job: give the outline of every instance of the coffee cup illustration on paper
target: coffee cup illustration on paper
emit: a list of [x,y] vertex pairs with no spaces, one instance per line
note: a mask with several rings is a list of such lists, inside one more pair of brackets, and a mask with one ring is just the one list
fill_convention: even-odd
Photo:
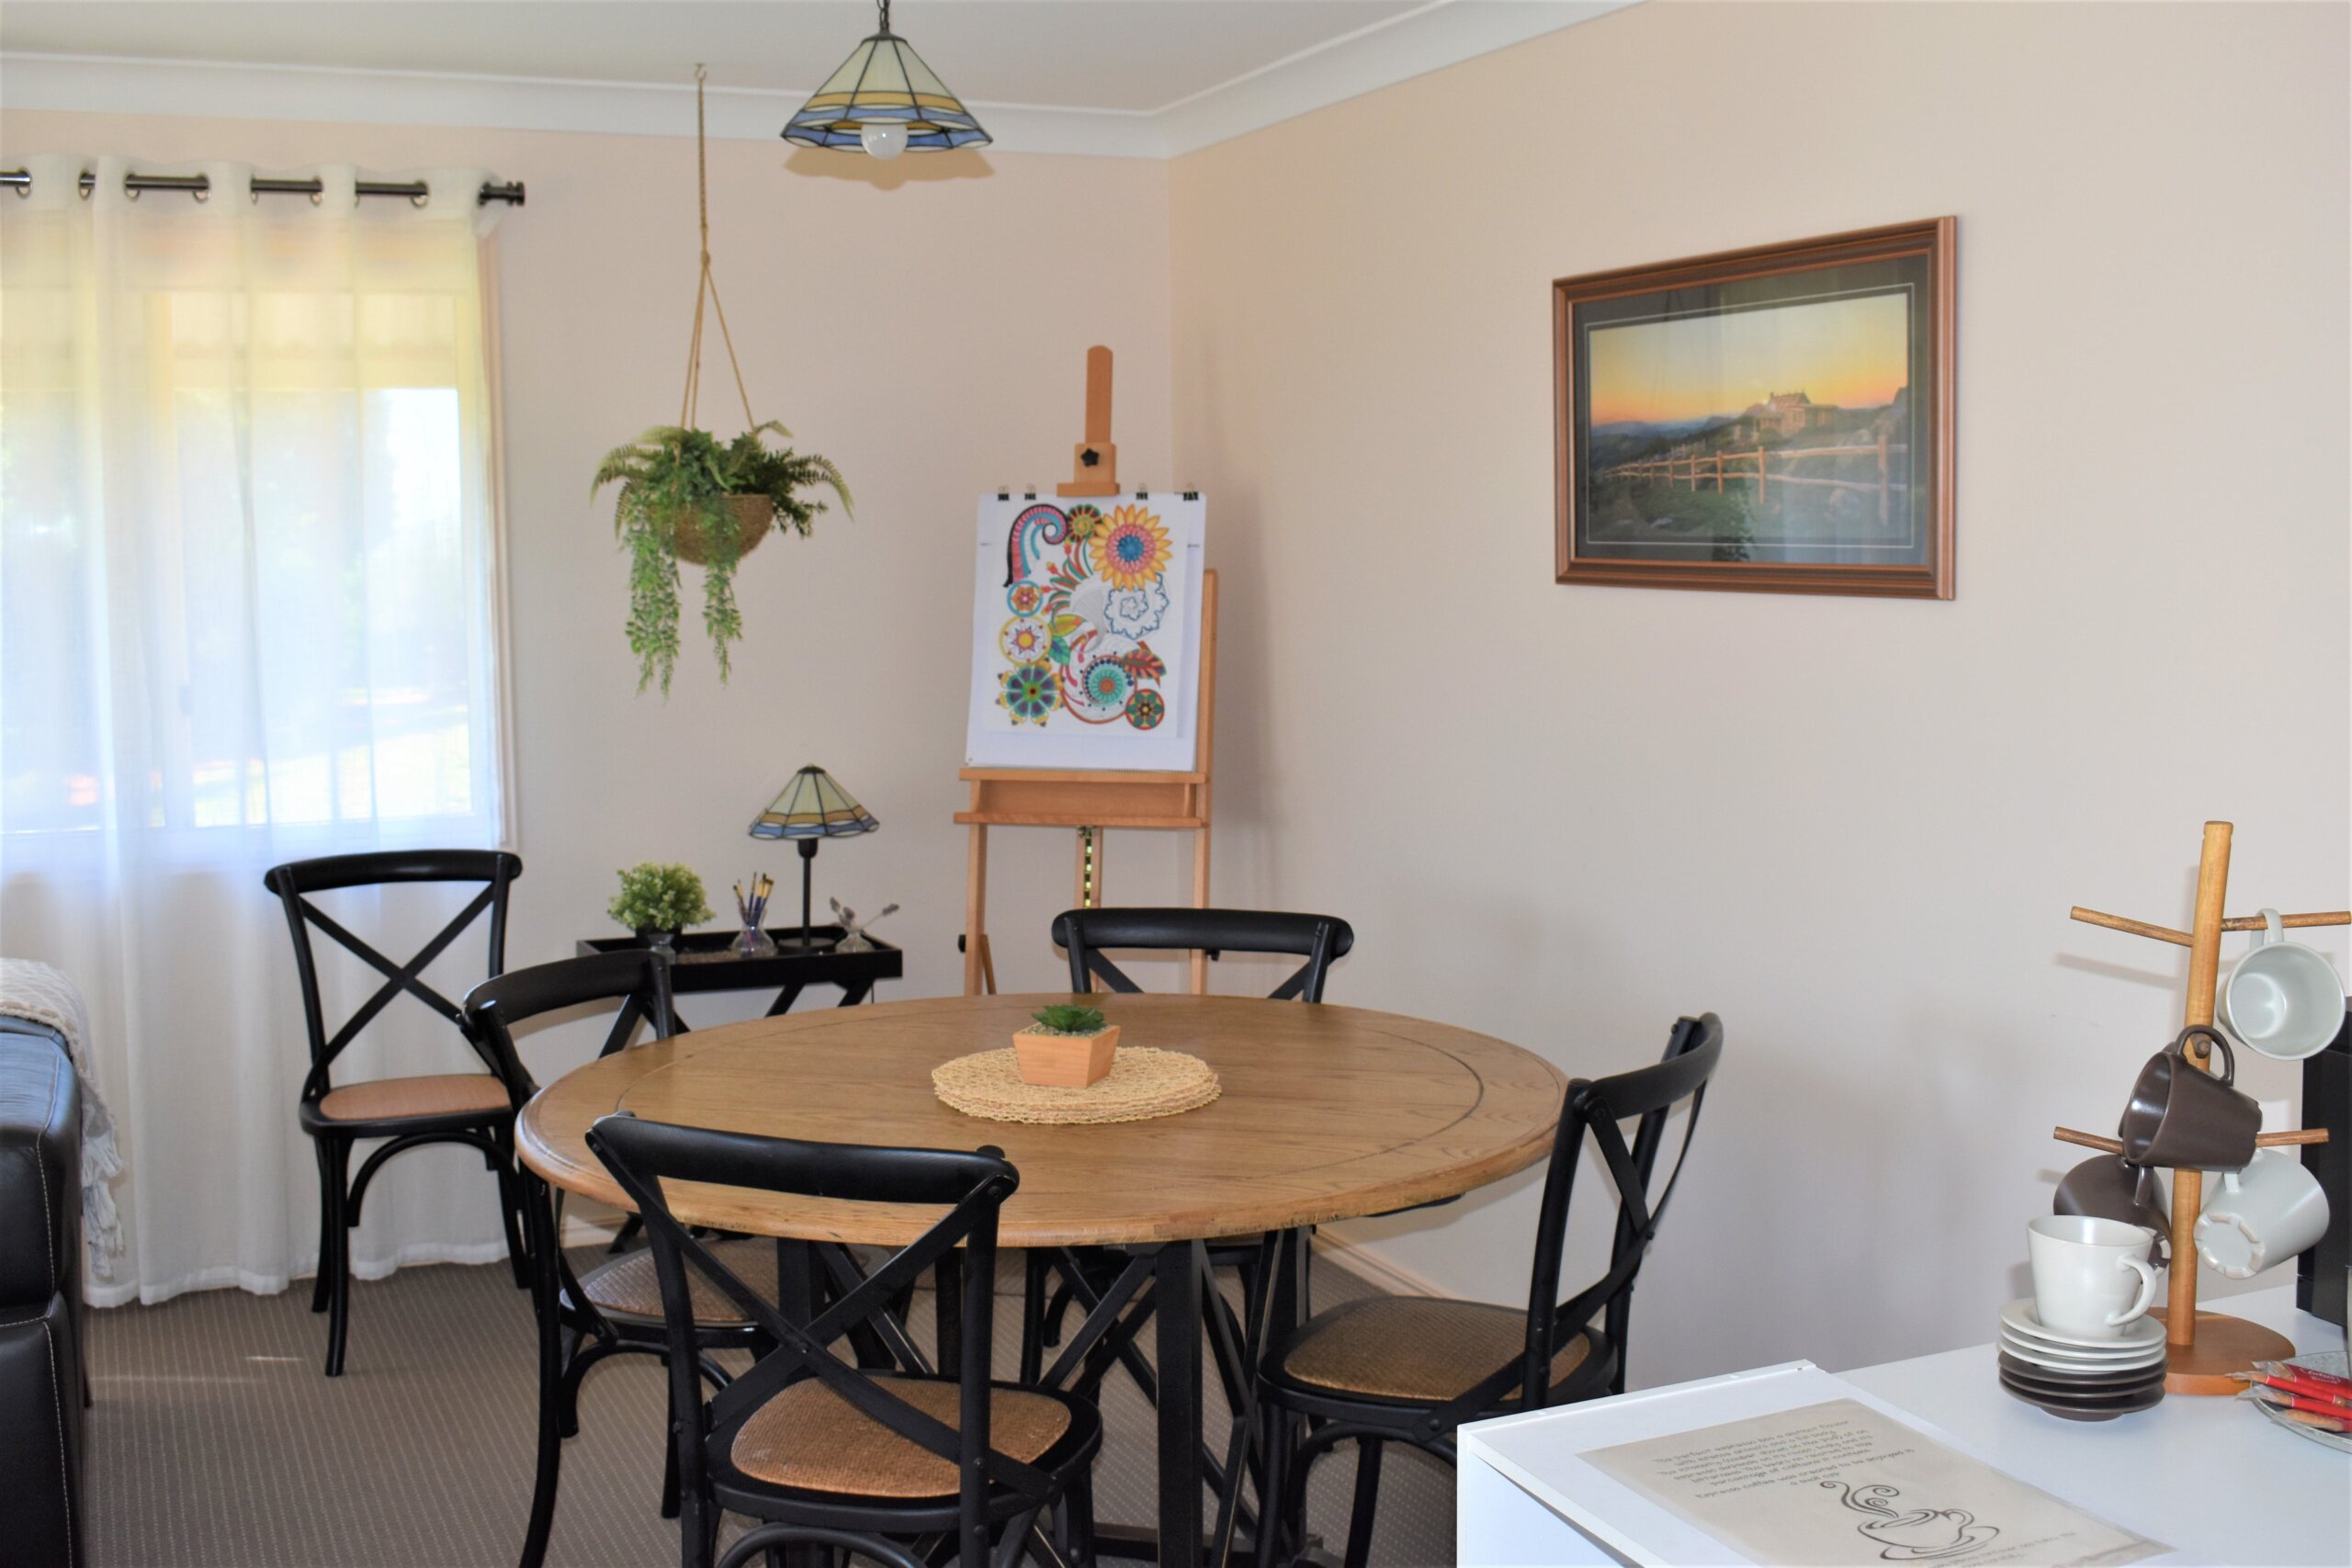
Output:
[[1960,1508],[1899,1510],[1892,1506],[1901,1495],[1898,1488],[1882,1483],[1857,1488],[1838,1481],[1823,1481],[1822,1487],[1841,1490],[1844,1506],[1873,1517],[1858,1527],[1859,1532],[1879,1548],[1880,1560],[1892,1562],[1914,1562],[1954,1558],[1972,1552],[1992,1541],[2000,1532],[1996,1527],[1975,1524],[1973,1514]]

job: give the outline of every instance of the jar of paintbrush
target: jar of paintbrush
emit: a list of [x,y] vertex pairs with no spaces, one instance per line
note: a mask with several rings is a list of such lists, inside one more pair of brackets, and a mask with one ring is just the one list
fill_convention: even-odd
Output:
[[739,881],[733,887],[741,928],[741,932],[729,948],[739,957],[759,958],[775,956],[778,949],[763,929],[763,917],[774,886],[773,878],[762,874],[752,877],[748,894],[745,884]]

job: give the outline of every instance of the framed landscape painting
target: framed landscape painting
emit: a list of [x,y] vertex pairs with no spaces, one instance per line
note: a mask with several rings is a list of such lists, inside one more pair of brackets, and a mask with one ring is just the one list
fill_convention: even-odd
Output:
[[1953,597],[1953,219],[1944,219],[1564,279],[1554,283],[1557,580],[1561,582],[1946,598]]

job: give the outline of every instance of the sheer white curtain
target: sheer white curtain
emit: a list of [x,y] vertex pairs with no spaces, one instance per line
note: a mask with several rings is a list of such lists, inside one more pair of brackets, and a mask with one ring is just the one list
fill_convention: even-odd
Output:
[[[504,835],[499,568],[478,170],[428,171],[426,201],[356,197],[353,168],[322,168],[322,197],[253,195],[243,165],[140,171],[206,174],[209,194],[125,193],[129,160],[40,158],[26,198],[0,195],[0,953],[56,964],[86,993],[100,1083],[117,1121],[128,1173],[117,1190],[129,1251],[89,1292],[100,1305],[223,1284],[274,1291],[316,1264],[316,1169],[294,1113],[308,1055],[284,916],[259,879],[280,861],[379,847],[495,845]],[[369,1192],[353,1256],[363,1278],[422,1258],[486,1259],[503,1253],[493,1182],[465,1150],[404,1155]],[[344,1058],[350,1077],[477,1066],[446,1023],[407,998],[396,1000]],[[329,895],[330,912],[403,960],[463,902],[467,891]],[[331,1030],[380,979],[323,942]],[[453,998],[482,972],[479,926],[427,976]]]

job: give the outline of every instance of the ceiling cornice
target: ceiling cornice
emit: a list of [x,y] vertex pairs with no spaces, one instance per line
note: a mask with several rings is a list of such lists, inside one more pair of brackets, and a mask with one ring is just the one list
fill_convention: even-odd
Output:
[[[650,135],[691,134],[690,85],[223,62],[0,51],[0,105],[16,108]],[[1632,5],[1635,0],[1536,0],[1503,5],[1433,2],[1151,111],[967,101],[992,135],[996,151],[1162,159],[1186,152]],[[708,134],[725,140],[773,141],[807,93],[707,86]]]

